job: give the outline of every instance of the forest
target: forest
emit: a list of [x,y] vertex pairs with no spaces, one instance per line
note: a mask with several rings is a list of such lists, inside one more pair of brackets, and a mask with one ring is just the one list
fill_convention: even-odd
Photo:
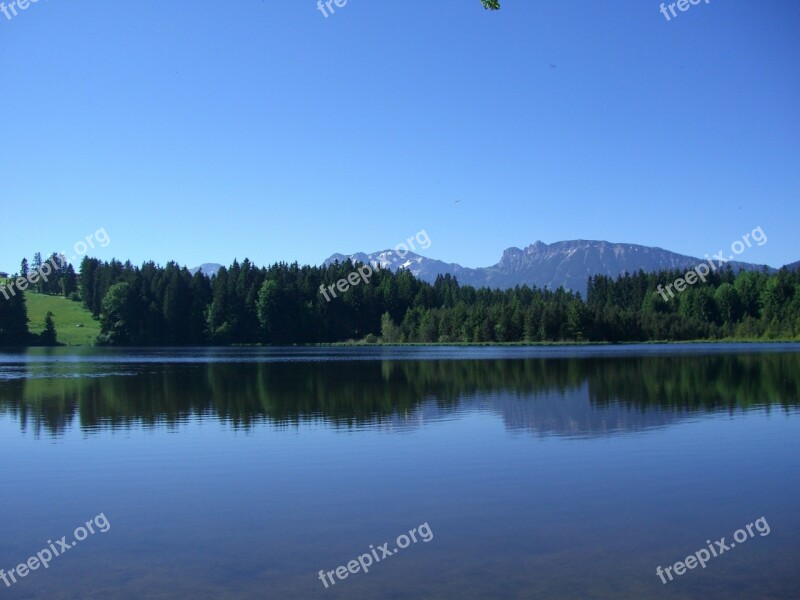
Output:
[[[162,266],[149,262],[142,265],[84,257],[77,277],[69,264],[56,271],[38,292],[63,295],[83,304],[101,323],[100,345],[127,346],[188,346],[248,344],[282,345],[349,342],[384,343],[480,343],[613,342],[711,340],[800,340],[800,272],[783,269],[773,273],[718,270],[701,282],[665,300],[656,290],[684,275],[678,271],[627,273],[616,278],[600,275],[589,277],[585,300],[579,293],[522,286],[506,290],[478,289],[460,284],[450,275],[439,276],[433,284],[419,280],[406,270],[395,272],[376,268],[368,284],[355,286],[327,302],[319,289],[349,276],[359,265],[348,261],[327,266],[303,266],[281,262],[259,268],[247,260],[237,261],[210,277],[200,272],[194,274],[172,262]],[[0,345],[24,345],[29,342],[24,293],[0,300]]]

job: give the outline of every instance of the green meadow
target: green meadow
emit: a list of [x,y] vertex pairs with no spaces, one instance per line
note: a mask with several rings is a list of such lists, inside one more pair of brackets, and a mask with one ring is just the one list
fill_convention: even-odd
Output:
[[32,334],[40,334],[43,329],[45,317],[48,311],[53,312],[53,319],[57,333],[57,339],[60,344],[75,346],[93,346],[100,331],[100,324],[80,302],[73,301],[61,296],[43,294],[26,291],[25,296],[29,320],[29,329]]

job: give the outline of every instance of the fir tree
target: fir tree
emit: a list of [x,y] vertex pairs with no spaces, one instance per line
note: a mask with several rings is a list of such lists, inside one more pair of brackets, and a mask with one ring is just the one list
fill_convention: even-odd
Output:
[[44,322],[44,327],[40,337],[41,342],[46,346],[53,346],[57,345],[57,334],[53,319],[53,313],[48,310]]

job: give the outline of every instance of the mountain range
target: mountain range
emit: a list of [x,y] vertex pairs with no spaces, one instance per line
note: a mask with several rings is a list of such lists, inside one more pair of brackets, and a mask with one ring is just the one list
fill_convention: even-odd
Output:
[[[588,276],[601,274],[615,277],[626,272],[632,273],[641,270],[648,272],[672,269],[688,270],[706,260],[677,253],[660,248],[633,244],[591,240],[570,240],[548,244],[538,241],[522,249],[514,247],[506,249],[497,263],[487,267],[472,268],[425,257],[410,251],[401,256],[396,250],[385,250],[371,253],[333,254],[323,262],[327,265],[348,260],[389,269],[394,272],[401,269],[407,269],[418,278],[433,283],[439,274],[450,274],[456,277],[460,284],[505,289],[521,284],[556,290],[559,286],[585,294]],[[734,270],[775,270],[769,266],[729,260],[726,264]],[[222,266],[215,263],[207,263],[191,269],[192,273],[200,271],[209,276],[214,275]],[[786,266],[791,269],[800,268],[799,261]]]
[[[705,260],[658,248],[633,244],[588,240],[572,240],[548,244],[538,241],[523,249],[512,247],[505,250],[499,262],[489,267],[471,268],[424,257],[412,252],[400,256],[394,249],[367,254],[359,252],[350,255],[334,254],[324,263],[342,262],[348,259],[392,270],[406,269],[422,280],[433,282],[438,274],[451,273],[460,283],[474,286],[505,289],[524,284],[556,290],[559,286],[585,294],[588,276],[600,274],[616,277],[627,271],[631,273],[641,270],[648,272],[672,269],[683,270],[693,268]],[[734,261],[726,262],[735,270],[775,270],[767,266]]]

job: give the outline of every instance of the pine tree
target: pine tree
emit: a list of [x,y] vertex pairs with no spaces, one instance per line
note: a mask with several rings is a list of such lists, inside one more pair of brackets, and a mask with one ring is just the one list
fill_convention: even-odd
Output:
[[383,343],[396,343],[401,341],[400,329],[393,321],[389,313],[385,312],[381,318],[381,335]]
[[53,312],[48,311],[45,318],[43,331],[40,335],[40,339],[43,344],[47,346],[53,346],[57,345],[57,334],[53,319]]
[[[36,252],[34,255],[33,264],[33,268],[34,272],[39,273],[41,272],[42,264],[41,252]],[[40,277],[35,285],[35,287],[37,292],[42,293],[42,281]]]
[[24,293],[16,293],[6,298],[0,295],[0,345],[13,346],[23,346],[28,342],[29,334],[27,323],[28,319]]
[[64,297],[68,298],[77,292],[77,277],[71,264],[68,264],[63,275],[61,282],[61,287]]

